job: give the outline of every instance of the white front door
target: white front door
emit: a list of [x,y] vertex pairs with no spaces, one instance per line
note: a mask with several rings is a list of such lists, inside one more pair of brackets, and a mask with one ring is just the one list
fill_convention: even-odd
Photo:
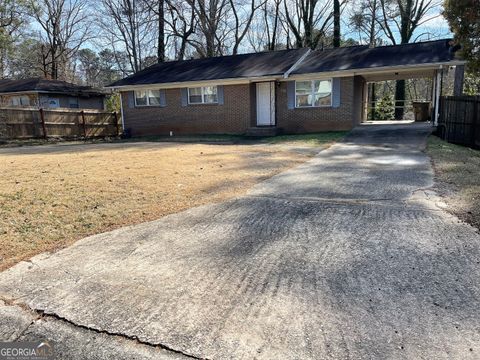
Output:
[[257,126],[270,126],[275,125],[275,82],[262,82],[256,84],[256,104],[257,122]]

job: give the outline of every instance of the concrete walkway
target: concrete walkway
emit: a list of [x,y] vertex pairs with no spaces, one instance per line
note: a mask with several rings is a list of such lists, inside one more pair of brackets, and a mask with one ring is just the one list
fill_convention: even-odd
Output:
[[343,143],[335,145],[303,165],[274,177],[252,189],[248,196],[223,203],[196,208],[155,221],[84,239],[59,253],[42,255],[20,264],[0,274],[0,340],[48,338],[54,341],[60,359],[155,359],[159,358],[260,359],[480,359],[480,234],[438,207],[439,201],[428,188],[432,185],[432,171],[428,157],[421,151],[430,128],[426,125],[392,125],[365,125],[358,128]]

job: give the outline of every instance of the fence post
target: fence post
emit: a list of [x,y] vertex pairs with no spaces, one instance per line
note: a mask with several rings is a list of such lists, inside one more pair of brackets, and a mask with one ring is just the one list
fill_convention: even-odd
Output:
[[118,136],[120,131],[119,126],[119,121],[117,112],[115,112],[117,111],[113,112],[115,122],[116,130],[116,136]]
[[476,148],[476,132],[478,124],[477,122],[479,118],[478,109],[479,111],[478,106],[480,100],[479,98],[475,98],[473,99],[474,105],[474,107],[471,126],[471,132],[470,147],[475,148]]
[[40,108],[39,110],[42,127],[43,135],[44,140],[45,139],[47,139],[47,134],[45,121],[44,112],[43,108]]
[[84,110],[83,110],[79,113],[81,114],[83,129],[84,138],[86,139],[87,137],[86,124]]

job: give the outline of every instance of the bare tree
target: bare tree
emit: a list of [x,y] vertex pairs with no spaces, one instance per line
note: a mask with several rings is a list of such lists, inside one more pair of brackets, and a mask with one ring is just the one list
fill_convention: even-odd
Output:
[[[264,17],[268,42],[267,48],[272,51],[276,49],[278,43],[279,33],[279,21],[281,21],[280,16],[280,10],[281,0],[273,0],[273,3],[270,8],[270,15],[268,9],[268,2],[264,3],[265,8],[264,13]],[[272,25],[270,27],[269,17]]]
[[54,79],[65,78],[67,74],[69,63],[72,59],[80,47],[89,38],[90,34],[87,20],[89,16],[87,10],[87,4],[86,0],[41,0],[36,2],[31,0],[30,4],[34,10],[34,17],[41,29],[40,35],[43,44],[41,53],[42,59],[42,70],[45,77]]
[[[350,19],[353,28],[358,32],[361,39],[365,36],[368,40],[369,47],[375,47],[379,41],[380,43],[379,34],[381,30],[377,20],[381,17],[381,12],[379,4],[379,0],[361,0],[355,4],[355,9]],[[375,109],[376,107],[376,83],[369,83],[369,96],[371,100],[371,118],[373,121],[376,113]]]
[[[386,37],[394,44],[405,44],[411,42],[415,32],[420,26],[438,15],[431,17],[428,16],[431,11],[439,5],[439,1],[433,0],[379,0],[382,14],[379,23]],[[395,119],[402,119],[404,114],[405,86],[405,80],[400,80],[396,82],[395,97]]]
[[143,0],[144,6],[152,15],[152,21],[156,22],[157,34],[157,62],[161,63],[165,61],[166,57],[165,30],[166,21],[165,16],[165,0],[157,0],[153,1],[149,0]]
[[332,0],[318,1],[320,0],[304,0],[294,1],[293,4],[288,0],[284,0],[284,9],[286,20],[295,40],[296,47],[309,47],[313,49],[317,47],[321,39],[325,37],[328,30],[332,23],[333,14],[331,10],[332,6]]
[[0,0],[0,77],[4,78],[12,75],[8,68],[9,68],[9,61],[13,56],[15,49],[15,45],[21,37],[22,31],[26,26],[28,22],[27,17],[31,9],[25,0]]
[[199,56],[204,57],[211,57],[217,55],[223,55],[225,48],[225,44],[223,40],[227,37],[226,21],[229,4],[229,0],[197,0],[194,7],[196,18],[196,27],[200,36],[195,39],[190,39],[190,43],[196,50]]
[[262,5],[266,3],[266,0],[261,1],[256,4],[255,0],[251,0],[249,10],[243,12],[243,14],[240,14],[241,9],[245,9],[246,4],[245,3],[232,0],[229,0],[234,19],[234,26],[233,24],[234,32],[234,44],[232,52],[234,55],[238,53],[239,46],[247,33],[256,12]]
[[246,37],[250,46],[255,51],[274,50],[282,46],[281,42],[282,32],[282,23],[281,14],[283,0],[268,0],[261,3],[257,12],[249,26]]
[[195,30],[195,0],[181,1],[183,0],[166,0],[167,6],[167,12],[169,15],[165,20],[172,32],[172,36],[174,40],[174,58],[182,61],[185,57],[190,38]]
[[379,20],[382,16],[379,4],[379,0],[360,0],[355,3],[353,11],[350,18],[350,22],[353,29],[358,32],[360,39],[368,41],[369,47],[375,47],[380,39],[378,38],[382,28],[379,25]]
[[[113,49],[115,53],[125,52],[128,57],[129,69],[122,69],[123,72],[127,73],[131,71],[136,72],[144,68],[144,59],[151,56],[155,47],[151,45],[154,43],[155,35],[152,19],[152,13],[147,10],[143,1],[139,0],[102,0],[102,10],[99,16],[98,21],[105,40]],[[117,65],[121,66],[120,61]]]
[[340,14],[341,16],[340,0],[334,0],[333,11],[333,47],[340,47],[341,39],[341,29]]

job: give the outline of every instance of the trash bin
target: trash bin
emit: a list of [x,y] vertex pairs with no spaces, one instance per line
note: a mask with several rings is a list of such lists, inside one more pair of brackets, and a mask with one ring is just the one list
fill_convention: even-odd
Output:
[[413,110],[414,114],[415,122],[420,122],[429,121],[430,119],[430,112],[429,110],[430,106],[430,102],[425,102],[416,101],[418,102],[413,102]]

